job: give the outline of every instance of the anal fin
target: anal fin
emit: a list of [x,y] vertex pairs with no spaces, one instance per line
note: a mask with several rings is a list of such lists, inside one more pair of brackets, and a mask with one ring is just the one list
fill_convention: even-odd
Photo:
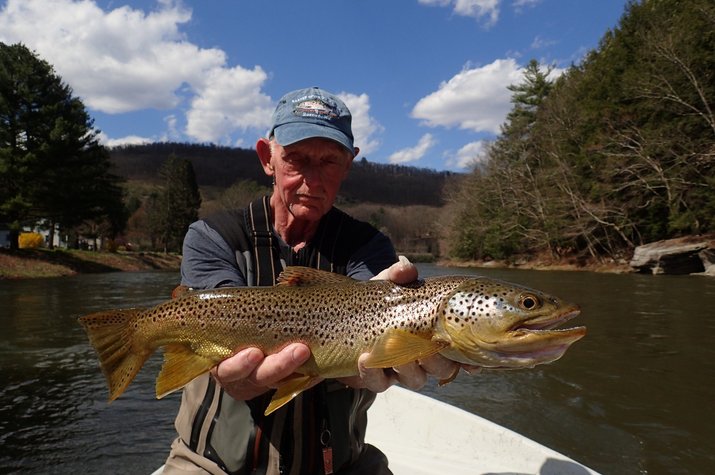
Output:
[[320,378],[315,376],[307,375],[300,375],[288,380],[276,390],[268,406],[265,411],[266,416],[288,403],[303,391],[313,386],[314,383]]
[[218,363],[218,361],[198,354],[193,351],[186,345],[177,343],[168,345],[164,348],[164,362],[161,370],[156,382],[156,396],[159,400],[170,393],[183,387],[195,378],[209,370]]

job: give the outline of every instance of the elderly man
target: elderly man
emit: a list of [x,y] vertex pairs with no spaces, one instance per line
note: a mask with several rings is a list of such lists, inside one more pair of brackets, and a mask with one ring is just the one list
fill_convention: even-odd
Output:
[[[333,206],[337,194],[359,149],[353,145],[350,111],[339,98],[317,87],[288,92],[278,103],[268,135],[258,140],[255,148],[264,171],[273,181],[273,194],[250,203],[244,210],[230,210],[194,223],[185,236],[182,267],[182,284],[198,289],[232,286],[273,285],[285,265],[304,265],[344,274],[357,279],[386,278],[404,284],[417,278],[417,270],[404,259],[398,260],[390,240],[371,226],[350,217]],[[376,395],[396,382],[412,388],[422,387],[429,374],[446,379],[460,368],[455,363],[438,356],[387,371],[360,367],[360,377],[322,381],[270,416],[262,415],[274,389],[310,357],[310,349],[302,343],[292,343],[278,353],[265,356],[259,348],[247,348],[219,364],[207,375],[197,378],[185,388],[176,424],[179,437],[175,440],[164,473],[237,473],[294,474],[351,473],[390,474],[384,454],[364,443],[366,412]]]

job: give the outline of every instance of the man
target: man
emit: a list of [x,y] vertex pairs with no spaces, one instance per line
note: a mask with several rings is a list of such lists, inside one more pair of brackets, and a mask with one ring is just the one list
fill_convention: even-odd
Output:
[[[333,207],[338,190],[359,150],[353,143],[350,112],[340,99],[317,87],[288,92],[279,102],[267,137],[258,140],[255,148],[265,173],[273,179],[273,194],[253,202],[245,210],[231,211],[193,223],[184,240],[181,283],[193,288],[202,289],[226,286],[273,285],[284,265],[304,265],[340,273],[359,279],[384,278],[403,284],[417,279],[417,269],[402,257],[399,261],[388,238],[367,224],[355,220]],[[302,343],[290,344],[277,354],[265,355],[257,348],[247,348],[216,366],[210,374],[197,378],[185,388],[176,425],[179,437],[175,440],[164,473],[257,473],[274,474],[357,473],[390,474],[384,455],[375,448],[364,444],[366,413],[376,394],[397,382],[415,389],[425,384],[428,374],[441,378],[448,378],[460,369],[457,364],[438,356],[387,371],[360,367],[360,376],[321,382],[266,418],[263,413],[273,390],[310,357],[310,349]]]

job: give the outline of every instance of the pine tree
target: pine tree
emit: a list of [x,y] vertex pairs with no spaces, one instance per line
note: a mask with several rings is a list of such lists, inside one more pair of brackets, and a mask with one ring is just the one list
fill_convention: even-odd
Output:
[[172,153],[163,165],[160,171],[160,175],[163,180],[163,188],[156,197],[150,209],[151,220],[153,230],[152,234],[157,237],[165,252],[176,252],[180,251],[183,239],[189,225],[198,219],[198,213],[201,203],[201,199],[193,167],[190,161],[186,159],[181,159]]
[[65,227],[75,226],[86,220],[108,220],[113,222],[112,232],[117,233],[123,226],[122,192],[119,179],[110,173],[109,153],[98,141],[99,132],[93,128],[93,123],[80,99],[73,97],[71,88],[62,82],[48,63],[40,59],[23,45],[6,45],[0,42],[0,221],[10,226],[12,233],[12,246],[17,246],[17,236],[22,226],[44,220],[53,232],[57,222]]
[[526,250],[526,246],[535,243],[550,249],[555,239],[550,231],[551,224],[550,203],[546,195],[539,172],[541,158],[533,146],[532,129],[536,121],[539,108],[551,90],[552,83],[548,78],[551,69],[543,70],[536,60],[531,60],[524,70],[523,80],[518,84],[507,86],[512,93],[513,107],[502,126],[501,135],[488,149],[486,163],[476,168],[469,179],[462,181],[463,190],[458,191],[459,201],[463,203],[456,222],[462,231],[453,233],[453,250],[458,256],[489,257],[501,260],[512,254]]

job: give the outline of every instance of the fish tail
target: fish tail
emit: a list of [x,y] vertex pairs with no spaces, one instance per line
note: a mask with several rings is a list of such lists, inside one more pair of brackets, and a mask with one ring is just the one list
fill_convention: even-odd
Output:
[[143,311],[142,309],[126,309],[95,313],[82,317],[78,320],[87,333],[91,344],[95,349],[98,355],[101,369],[107,381],[109,388],[109,401],[111,402],[121,395],[134,378],[152,352],[148,349],[137,351],[136,345],[133,345],[134,333],[135,328],[133,324]]

